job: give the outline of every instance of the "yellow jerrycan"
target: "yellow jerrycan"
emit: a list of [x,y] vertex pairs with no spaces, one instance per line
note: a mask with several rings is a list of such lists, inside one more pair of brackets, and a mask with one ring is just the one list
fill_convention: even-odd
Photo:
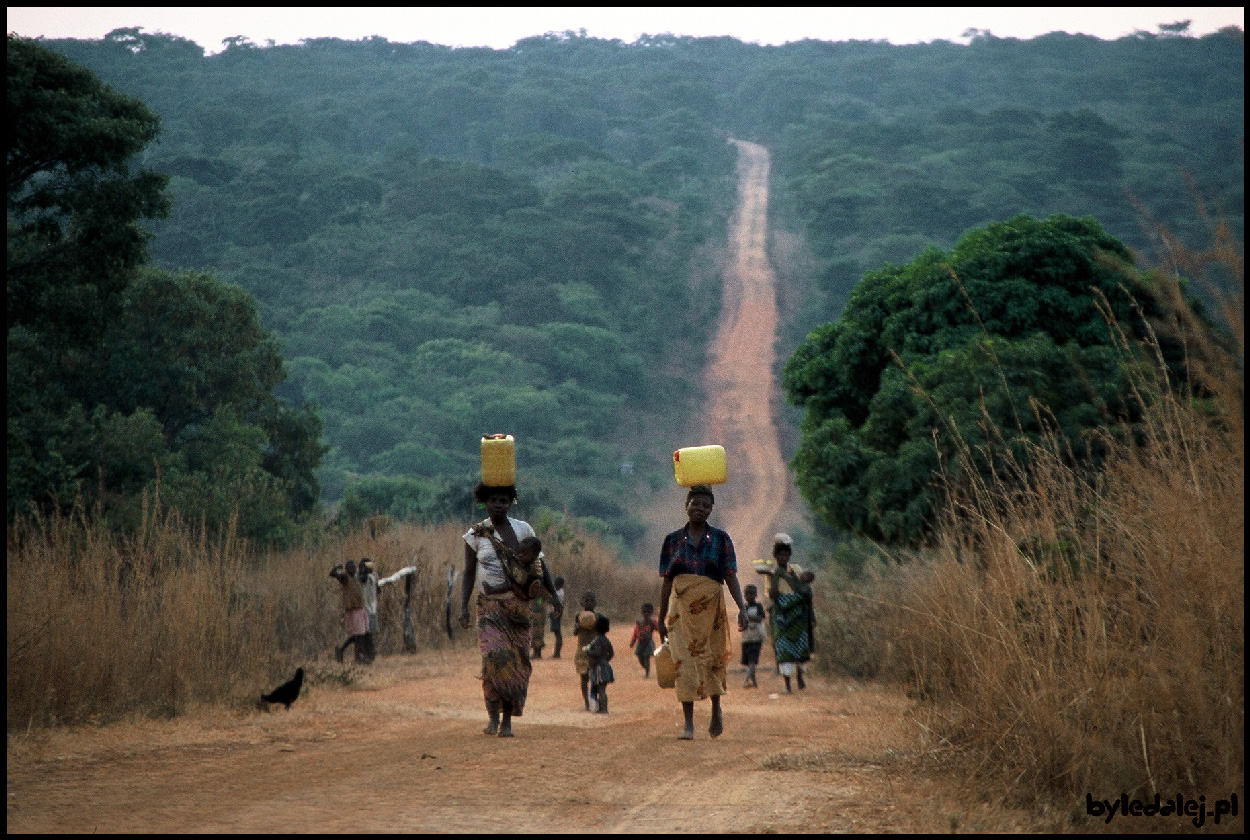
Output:
[[675,477],[679,486],[688,487],[700,484],[724,484],[727,480],[727,467],[725,449],[719,445],[678,448],[673,454],[673,461]]
[[515,441],[512,435],[504,434],[488,434],[482,436],[480,445],[481,457],[481,471],[482,483],[489,487],[506,487],[516,485]]

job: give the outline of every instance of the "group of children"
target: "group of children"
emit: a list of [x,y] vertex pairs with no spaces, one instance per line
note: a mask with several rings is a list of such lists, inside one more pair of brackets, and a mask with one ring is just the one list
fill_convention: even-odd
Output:
[[[595,592],[587,591],[581,597],[581,609],[573,621],[579,648],[575,660],[580,678],[580,694],[587,711],[606,714],[608,710],[607,686],[614,681],[614,672],[610,663],[614,655],[612,643],[607,636],[611,626],[608,617],[598,612]],[[742,665],[746,667],[745,688],[758,687],[756,672],[765,636],[766,611],[758,599],[757,586],[747,585],[743,590],[747,627],[742,633]],[[636,620],[629,644],[645,674],[649,679],[652,659],[656,649],[655,636],[660,631],[653,604],[645,602],[641,608],[641,617]]]
[[416,650],[416,638],[409,607],[412,591],[412,577],[417,570],[417,566],[406,566],[387,578],[378,579],[372,559],[363,556],[358,565],[352,561],[333,566],[329,576],[339,582],[348,637],[335,651],[336,660],[342,664],[347,646],[353,646],[355,663],[365,665],[372,664],[377,654],[376,640],[379,632],[378,605],[381,588],[405,580],[405,593],[403,636],[405,649],[411,652]]
[[[615,681],[612,664],[614,649],[608,636],[611,626],[609,618],[597,611],[597,598],[592,590],[581,596],[581,610],[573,619],[578,648],[574,660],[580,677],[580,695],[587,711],[604,714],[608,712],[607,686]],[[363,558],[358,571],[355,562],[338,566],[330,573],[343,585],[349,637],[335,652],[341,663],[344,648],[355,642],[357,661],[372,661],[374,652],[372,634],[377,632],[376,617],[377,584],[370,559]],[[757,600],[758,592],[753,584],[743,588],[747,626],[742,635],[742,663],[747,669],[744,687],[758,687],[755,672],[764,640],[765,609]],[[516,555],[517,567],[509,571],[517,582],[518,595],[531,600],[542,590],[541,564],[535,563],[541,552],[541,543],[535,536],[521,539]],[[646,677],[650,677],[651,661],[656,649],[655,636],[660,631],[653,604],[644,602],[629,643]],[[559,620],[553,616],[551,627],[557,638],[555,658],[559,658],[560,638]],[[555,580],[559,596],[563,596],[563,577]],[[360,627],[353,626],[358,614]]]

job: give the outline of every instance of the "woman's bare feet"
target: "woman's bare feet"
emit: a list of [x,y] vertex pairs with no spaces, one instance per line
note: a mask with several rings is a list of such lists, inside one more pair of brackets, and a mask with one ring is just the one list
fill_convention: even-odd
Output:
[[678,740],[694,740],[693,709],[694,705],[693,701],[682,701],[682,705],[684,722],[684,728],[683,733],[679,736]]
[[498,736],[502,738],[508,738],[513,737],[511,722],[513,707],[509,701],[505,701],[501,704],[502,717],[501,724],[499,729]]

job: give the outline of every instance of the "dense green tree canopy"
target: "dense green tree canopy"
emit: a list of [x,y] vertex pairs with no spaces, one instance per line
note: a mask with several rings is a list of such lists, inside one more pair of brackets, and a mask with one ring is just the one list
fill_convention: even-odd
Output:
[[10,35],[7,42],[8,168],[7,219],[7,362],[8,514],[33,499],[72,501],[75,483],[87,471],[78,447],[110,419],[83,406],[77,396],[92,377],[84,371],[88,356],[120,309],[122,294],[144,258],[147,235],[139,221],[166,212],[165,176],[131,169],[129,160],[156,136],[158,119],[140,102],[104,86],[93,74],[38,44]]
[[145,165],[169,174],[174,207],[168,220],[154,224],[153,259],[165,269],[206,268],[251,293],[290,362],[291,377],[278,391],[293,401],[316,400],[330,448],[318,473],[327,502],[382,505],[395,515],[430,515],[475,479],[477,437],[484,431],[516,432],[524,484],[549,488],[553,505],[610,522],[618,534],[636,526],[622,500],[671,480],[668,456],[699,404],[700,367],[720,300],[713,253],[723,246],[735,171],[731,137],[763,143],[774,153],[770,221],[786,235],[773,239],[782,285],[784,355],[816,326],[837,318],[858,280],[883,264],[907,265],[928,247],[951,249],[964,231],[1020,215],[1092,217],[1149,262],[1154,243],[1140,223],[1145,209],[1190,245],[1205,243],[1183,172],[1240,235],[1243,220],[1244,42],[1238,30],[1198,38],[1141,32],[1112,42],[1062,32],[1026,41],[979,33],[970,44],[801,41],[772,48],[725,38],[645,36],[630,44],[564,32],[529,38],[506,50],[329,38],[264,48],[238,38],[213,56],[181,38],[131,28],[97,39],[47,42],[161,115],[161,143],[145,151]]
[[[987,459],[993,439],[1037,441],[1047,430],[1065,435],[1077,457],[1094,454],[1084,433],[1099,426],[1132,420],[1134,407],[1112,331],[1119,328],[1135,339],[1145,335],[1143,317],[1162,323],[1163,308],[1151,283],[1137,278],[1127,249],[1092,220],[1057,216],[1044,221],[1023,217],[968,232],[949,253],[930,248],[909,265],[888,267],[867,274],[853,292],[840,320],[815,330],[785,366],[784,383],[790,401],[804,409],[801,445],[793,463],[801,490],[813,509],[837,527],[892,542],[915,542],[925,535],[936,496],[935,472],[967,451],[987,477],[1004,465]],[[1181,346],[1164,341],[1161,348],[1175,375],[1184,376]],[[1099,302],[1109,303],[1115,327],[1108,323]]]
[[122,527],[135,523],[142,492],[157,490],[187,516],[219,528],[238,511],[243,535],[265,540],[291,538],[296,521],[317,508],[319,493],[315,472],[323,454],[320,418],[307,406],[292,410],[275,395],[286,375],[276,339],[261,325],[254,299],[241,288],[197,272],[174,273],[144,266],[146,233],[139,223],[166,210],[165,177],[134,167],[133,160],[156,137],[157,119],[140,103],[105,86],[90,73],[38,44],[9,36],[8,105],[14,128],[9,134],[8,253],[8,513],[62,507],[82,499]]
[[145,105],[102,84],[93,74],[40,45],[9,35],[7,43],[8,182],[7,307],[9,328],[20,324],[59,346],[81,346],[98,338],[108,320],[116,314],[120,292],[146,254],[145,243],[149,236],[139,221],[167,213],[166,176],[130,166],[131,158],[156,137],[159,121]]

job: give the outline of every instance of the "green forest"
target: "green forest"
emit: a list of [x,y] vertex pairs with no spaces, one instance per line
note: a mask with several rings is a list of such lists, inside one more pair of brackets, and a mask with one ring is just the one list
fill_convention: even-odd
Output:
[[[529,509],[565,513],[627,547],[643,532],[630,503],[672,481],[669,455],[697,425],[701,373],[720,302],[716,261],[734,199],[734,137],[764,144],[773,152],[773,224],[804,244],[783,277],[788,318],[779,341],[794,402],[805,409],[822,393],[812,347],[838,345],[844,310],[866,319],[885,277],[923,275],[926,254],[951,252],[972,269],[987,238],[1024,229],[1117,252],[1126,265],[1159,259],[1158,222],[1195,250],[1210,237],[1198,201],[1244,242],[1244,34],[1234,29],[1195,39],[1176,26],[1110,41],[1057,33],[1026,41],[978,33],[969,44],[804,41],[771,48],[727,38],[646,36],[631,44],[569,32],[524,39],[508,50],[314,38],[296,46],[261,46],[237,37],[214,56],[182,38],[128,27],[99,40],[9,40],[9,110],[22,126],[9,146],[9,515],[84,501],[103,505],[122,526],[141,517],[139,498],[156,487],[194,517],[224,524],[238,507],[242,532],[259,541],[285,541],[330,511],[355,523],[375,513],[427,522],[470,517],[482,433],[516,435],[522,499]],[[885,520],[825,493],[830,465],[806,447],[794,464],[808,500],[836,528],[885,539],[914,539],[916,510]],[[935,335],[933,382],[958,379],[973,362],[937,352],[971,352],[957,335],[895,319],[899,335]],[[1109,364],[1077,336],[1057,337],[1020,363],[1022,389],[1036,358],[1081,357],[1096,372]],[[1044,307],[1014,326],[1022,342],[1048,317]],[[1046,296],[1041,276],[1014,293]],[[1193,288],[1230,280],[1195,275]],[[887,492],[914,494],[910,477]],[[1062,390],[1058,361],[1047,387]]]

